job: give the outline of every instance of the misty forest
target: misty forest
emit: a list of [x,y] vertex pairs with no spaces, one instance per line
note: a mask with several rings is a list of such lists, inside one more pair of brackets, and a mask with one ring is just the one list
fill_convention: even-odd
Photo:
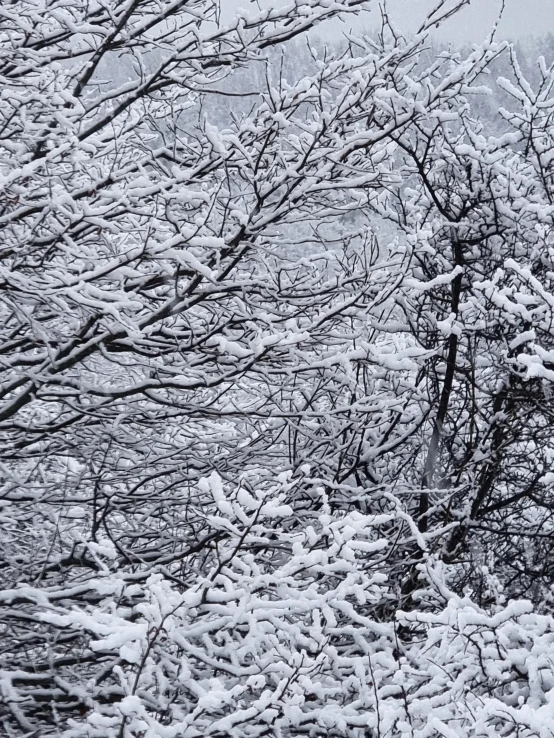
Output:
[[229,16],[220,0],[0,0],[0,737],[25,738],[552,738],[554,734],[554,36],[509,42],[494,27],[483,29],[481,43],[457,47],[437,34],[470,0],[438,0],[416,31],[404,32],[383,3],[369,0],[291,0],[251,3]]

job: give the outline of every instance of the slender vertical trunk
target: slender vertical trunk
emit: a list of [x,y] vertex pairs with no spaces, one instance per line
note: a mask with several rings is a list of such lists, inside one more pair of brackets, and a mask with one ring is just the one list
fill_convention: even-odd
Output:
[[[446,370],[442,387],[440,393],[437,411],[434,419],[431,437],[427,448],[422,479],[422,490],[419,496],[417,516],[417,523],[419,531],[423,534],[427,532],[429,524],[428,515],[430,506],[429,501],[429,492],[432,488],[444,425],[450,407],[460,340],[457,333],[451,333],[447,346]],[[419,548],[414,555],[415,560],[410,574],[401,591],[406,607],[418,585],[418,576],[417,563],[423,558],[423,551]],[[460,269],[460,273],[452,280],[450,307],[451,314],[458,315],[462,286],[463,274]],[[463,267],[463,254],[457,231],[452,229],[452,248],[455,267]]]
[[[422,480],[423,491],[420,495],[417,521],[420,532],[426,532],[428,528],[429,496],[428,491],[432,488],[441,438],[443,433],[444,423],[449,409],[456,367],[459,345],[459,336],[455,333],[451,333],[448,342],[446,365],[446,370],[437,411],[434,420],[432,434],[427,450]],[[463,275],[461,271],[452,282],[451,301],[450,306],[451,314],[458,315]],[[457,233],[453,228],[452,235],[452,241],[455,266],[460,268],[463,263],[462,249]]]

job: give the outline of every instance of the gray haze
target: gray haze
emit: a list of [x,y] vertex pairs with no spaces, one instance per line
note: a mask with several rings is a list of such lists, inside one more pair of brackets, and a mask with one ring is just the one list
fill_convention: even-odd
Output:
[[[499,27],[499,37],[517,39],[533,35],[541,35],[554,30],[554,0],[506,0],[505,11]],[[464,9],[453,19],[444,25],[440,35],[456,42],[473,41],[481,41],[489,34],[497,18],[501,5],[500,0],[472,0],[470,7]],[[436,0],[389,0],[388,5],[395,20],[405,31],[415,31],[426,11],[436,4]],[[255,5],[247,0],[221,0],[228,18],[238,8],[253,9]],[[378,22],[378,3],[375,1],[373,13],[364,13],[362,24],[358,19],[356,26],[369,28]],[[318,35],[339,34],[345,27],[344,23],[332,22],[319,27]],[[273,5],[286,4],[291,0],[271,0]]]
[[[499,36],[503,38],[522,38],[532,35],[541,35],[549,31],[554,31],[554,0],[506,0],[506,7],[498,29]],[[498,0],[474,0],[470,5],[445,24],[441,34],[456,41],[480,41],[489,33],[498,17],[501,5]],[[400,24],[415,30],[418,21],[434,3],[427,0],[392,0],[391,5]]]

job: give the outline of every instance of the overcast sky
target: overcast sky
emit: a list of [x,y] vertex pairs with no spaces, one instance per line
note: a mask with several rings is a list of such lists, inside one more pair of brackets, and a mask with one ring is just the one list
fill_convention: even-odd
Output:
[[[499,30],[503,37],[518,38],[554,31],[554,0],[506,0],[506,6]],[[499,0],[472,0],[471,4],[446,24],[442,33],[453,39],[479,41],[491,30],[501,7]],[[427,8],[431,7],[436,3],[426,0],[390,0],[390,5],[394,10],[401,25],[415,25],[414,21],[424,15]]]
[[[540,35],[554,30],[554,0],[506,0],[506,7],[499,31],[503,38],[521,38],[531,35]],[[481,41],[488,35],[501,6],[501,0],[472,0],[470,7],[466,8],[444,26],[441,35],[456,41]],[[436,4],[436,0],[388,0],[391,11],[400,26],[409,31],[417,28],[418,23],[428,9]],[[234,9],[253,7],[248,0],[222,0],[222,4],[228,12],[232,13]],[[327,25],[327,33],[338,33],[345,26],[337,22]],[[290,0],[272,0],[272,4],[285,4]],[[365,23],[369,28],[371,15],[365,14]],[[377,19],[379,13],[374,11],[373,16]],[[379,2],[374,2],[376,10]]]

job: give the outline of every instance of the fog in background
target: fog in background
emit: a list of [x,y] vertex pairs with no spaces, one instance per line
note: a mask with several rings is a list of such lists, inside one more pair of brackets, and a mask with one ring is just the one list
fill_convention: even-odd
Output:
[[[554,0],[506,0],[504,12],[497,32],[500,38],[521,39],[534,35],[539,36],[554,30]],[[470,6],[462,10],[452,19],[444,24],[440,32],[441,37],[459,43],[470,41],[477,42],[482,40],[490,33],[499,14],[501,6],[500,0],[473,0]],[[423,17],[436,4],[436,0],[389,0],[387,4],[395,21],[406,31],[416,31]],[[222,11],[228,20],[239,8],[255,10],[256,4],[247,0],[222,0]],[[374,27],[379,21],[379,3],[375,2],[371,13],[362,13],[354,22],[357,29]],[[338,35],[352,24],[338,21],[324,23],[318,30],[319,36],[331,36]],[[271,0],[271,5],[288,4],[291,0]]]

